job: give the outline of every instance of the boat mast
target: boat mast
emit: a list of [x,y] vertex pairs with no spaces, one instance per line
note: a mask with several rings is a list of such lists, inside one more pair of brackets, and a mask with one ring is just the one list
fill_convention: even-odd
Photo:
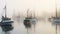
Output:
[[35,10],[34,12],[34,19],[35,17]]
[[56,11],[56,19],[57,17],[57,4],[56,0],[55,1],[56,10],[55,8]]
[[33,17],[31,12],[31,17],[29,18],[33,18]]
[[27,11],[27,16],[28,18],[28,13],[29,9]]
[[4,9],[5,13],[4,16],[7,17],[7,7],[6,9],[7,0],[5,0],[5,5]]
[[6,10],[6,4],[4,8],[5,12],[5,17],[7,17]]

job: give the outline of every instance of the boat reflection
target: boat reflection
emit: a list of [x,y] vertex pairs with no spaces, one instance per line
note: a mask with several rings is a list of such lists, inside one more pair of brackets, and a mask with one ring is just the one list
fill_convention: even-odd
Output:
[[5,34],[10,34],[9,31],[13,30],[13,29],[12,25],[5,25],[1,26],[3,32],[5,32]]
[[58,34],[58,30],[60,30],[60,23],[55,23],[57,22],[51,24],[54,26],[55,26],[55,31],[56,29],[55,33]]

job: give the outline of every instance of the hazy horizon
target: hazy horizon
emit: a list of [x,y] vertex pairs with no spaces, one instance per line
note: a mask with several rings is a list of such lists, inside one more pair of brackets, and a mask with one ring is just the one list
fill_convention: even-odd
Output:
[[[29,10],[30,8],[30,12],[35,11],[36,16],[40,16],[44,14],[44,13],[47,14],[45,13],[54,15],[55,14],[55,10],[56,6],[54,5],[57,3],[57,8],[59,12],[60,10],[59,11],[60,7],[60,1],[59,3],[60,0],[0,0],[0,14],[3,13],[3,9],[6,3],[7,9],[7,15],[10,16],[15,12],[16,13],[21,12],[19,13],[25,15],[28,8]],[[56,2],[56,3],[55,3],[55,2]]]

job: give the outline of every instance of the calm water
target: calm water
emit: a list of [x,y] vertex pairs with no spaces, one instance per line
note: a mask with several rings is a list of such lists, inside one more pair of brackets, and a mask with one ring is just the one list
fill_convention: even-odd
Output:
[[[47,20],[48,19],[36,21],[36,24],[34,26],[32,23],[31,28],[26,28],[24,25],[23,20],[25,19],[20,19],[20,21],[15,21],[12,26],[14,27],[13,30],[9,31],[8,32],[8,33],[13,34],[60,34],[60,25],[57,24],[57,26],[54,24],[53,24]],[[1,26],[0,29],[0,34],[5,34],[2,30]]]

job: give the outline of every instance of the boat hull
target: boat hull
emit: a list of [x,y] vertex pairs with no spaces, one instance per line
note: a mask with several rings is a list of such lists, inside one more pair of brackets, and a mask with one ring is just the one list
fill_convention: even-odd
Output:
[[0,26],[4,26],[2,25],[6,26],[4,25],[10,25],[14,22],[12,21],[8,22],[0,22]]
[[52,18],[48,20],[51,22],[56,23],[60,23],[60,19],[54,19]]

